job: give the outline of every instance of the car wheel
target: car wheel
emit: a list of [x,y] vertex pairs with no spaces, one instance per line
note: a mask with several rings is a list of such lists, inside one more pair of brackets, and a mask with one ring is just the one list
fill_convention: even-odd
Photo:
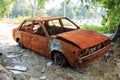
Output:
[[23,44],[21,40],[18,40],[18,43],[19,47],[24,48]]
[[65,66],[67,64],[67,60],[66,59],[61,53],[57,52],[54,54],[54,60],[55,64],[59,65],[60,66]]

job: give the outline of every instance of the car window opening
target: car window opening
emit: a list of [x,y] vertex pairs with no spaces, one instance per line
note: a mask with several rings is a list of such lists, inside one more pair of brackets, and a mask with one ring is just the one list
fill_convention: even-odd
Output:
[[32,21],[25,21],[21,27],[20,30],[22,31],[29,32],[29,34],[32,28],[31,25],[32,27]]
[[[65,22],[60,22],[60,20],[49,20],[51,21],[46,21],[45,20],[44,25],[47,30],[49,35],[51,36],[65,32],[72,31],[72,30],[76,30],[78,28],[76,26],[71,23],[69,21],[69,24],[66,26]],[[71,26],[70,24],[71,24],[73,25]],[[68,24],[67,20],[66,21]],[[62,21],[62,20],[61,19],[61,21]],[[64,20],[63,19],[63,21],[64,21]]]
[[43,33],[42,27],[39,23],[35,23],[33,24],[32,33],[34,34],[42,36],[45,36],[44,31]]

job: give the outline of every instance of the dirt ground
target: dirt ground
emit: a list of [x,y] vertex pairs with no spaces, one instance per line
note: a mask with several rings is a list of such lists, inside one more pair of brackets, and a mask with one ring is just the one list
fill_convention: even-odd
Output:
[[[17,80],[120,80],[120,44],[118,43],[112,43],[110,52],[106,55],[106,57],[101,58],[98,62],[94,63],[93,64],[86,67],[77,68],[67,67],[60,67],[56,65],[50,60],[37,53],[34,52],[27,49],[21,49],[13,39],[12,36],[12,30],[13,28],[19,26],[16,24],[14,24],[0,23],[0,65],[1,65],[10,72],[14,79]],[[4,77],[0,75],[0,80],[8,80],[10,79],[5,79]],[[20,67],[16,69],[12,68],[14,67],[16,66]],[[49,63],[51,64],[52,62],[52,65],[49,65]],[[1,74],[1,70],[0,72]]]

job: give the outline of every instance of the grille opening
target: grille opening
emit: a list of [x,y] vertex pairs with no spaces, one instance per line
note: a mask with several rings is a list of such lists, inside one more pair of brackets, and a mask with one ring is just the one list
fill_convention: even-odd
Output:
[[81,52],[80,52],[82,56],[85,56],[91,54],[104,47],[110,43],[110,40],[107,40],[103,42],[98,44],[98,45],[91,47],[87,49],[81,50]]
[[105,46],[110,43],[110,40],[107,40],[103,42],[104,47]]

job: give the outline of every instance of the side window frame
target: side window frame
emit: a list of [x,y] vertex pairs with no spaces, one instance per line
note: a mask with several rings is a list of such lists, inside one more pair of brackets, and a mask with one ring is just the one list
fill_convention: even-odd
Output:
[[[40,21],[33,21],[33,23],[32,23],[32,31],[31,31],[32,34],[35,34],[35,33],[33,33],[34,24],[35,24],[35,22],[38,22],[38,25],[39,25],[39,30],[43,31],[39,33],[42,33],[42,34],[40,34],[38,33],[38,34],[35,35],[38,35],[43,37],[46,37],[49,36],[48,33],[44,25],[43,25],[43,22]],[[40,29],[41,28],[41,29]],[[39,31],[38,31],[39,32]]]
[[62,18],[61,21],[62,22],[64,29],[65,27],[65,26],[63,22],[65,22],[63,20],[69,21],[70,23],[76,27],[76,29],[80,29],[80,27],[74,23],[74,22],[67,18]]
[[48,31],[47,30],[45,26],[43,21],[39,21],[39,25],[41,25],[41,27],[45,35],[45,37],[49,37]]
[[[19,30],[22,31],[31,33],[33,23],[34,22],[30,20],[24,20],[22,24],[20,26]],[[30,21],[32,23],[28,25],[26,25],[24,27],[24,23],[25,25],[27,21]],[[26,29],[25,31],[25,27],[29,29],[29,30]],[[29,27],[29,25],[30,25],[30,26]],[[23,28],[23,29],[22,30],[22,28]]]

